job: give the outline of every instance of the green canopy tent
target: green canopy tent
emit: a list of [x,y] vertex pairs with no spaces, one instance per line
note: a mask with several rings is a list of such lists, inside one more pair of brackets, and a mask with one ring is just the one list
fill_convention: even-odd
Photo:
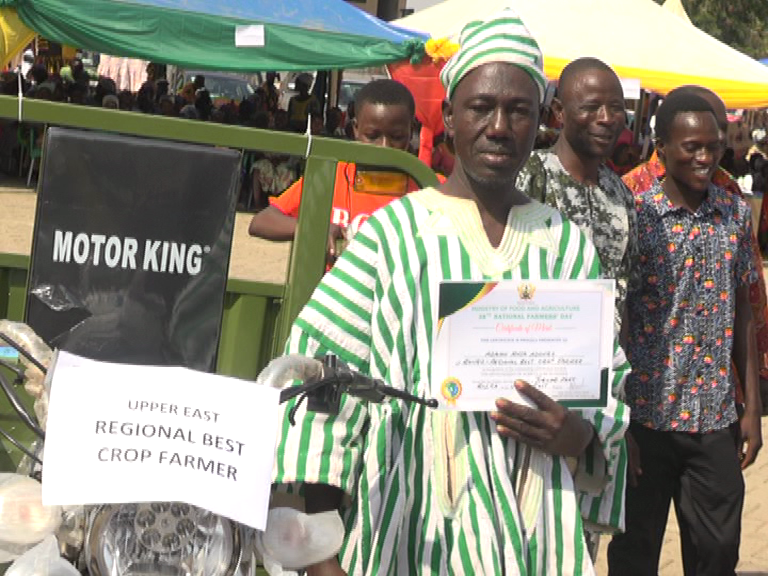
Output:
[[189,67],[230,71],[334,69],[367,67],[419,56],[423,53],[423,45],[426,35],[394,27],[341,0],[0,0],[0,7],[15,9],[21,21],[41,36],[65,44],[99,52]]

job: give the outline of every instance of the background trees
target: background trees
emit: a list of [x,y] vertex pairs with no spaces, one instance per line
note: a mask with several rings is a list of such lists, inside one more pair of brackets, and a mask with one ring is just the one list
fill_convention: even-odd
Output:
[[[728,45],[757,59],[768,58],[768,1],[764,0],[682,0],[683,5],[694,25]],[[658,4],[663,4],[664,0],[656,0]]]

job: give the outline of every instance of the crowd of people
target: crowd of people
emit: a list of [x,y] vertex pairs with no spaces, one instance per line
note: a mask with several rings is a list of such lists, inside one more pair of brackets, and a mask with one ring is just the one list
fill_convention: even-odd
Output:
[[[32,65],[20,84],[24,97],[191,120],[206,121],[264,129],[305,133],[308,128],[313,135],[354,140],[355,103],[350,103],[344,111],[339,106],[329,106],[324,110],[317,96],[311,92],[314,77],[306,72],[295,78],[295,94],[284,102],[276,83],[278,73],[267,71],[263,85],[255,87],[252,95],[237,102],[233,100],[215,103],[206,85],[205,74],[198,74],[173,95],[167,80],[158,76],[157,67],[150,63],[146,70],[147,79],[137,92],[118,90],[115,81],[105,76],[91,78],[80,59],[76,58],[56,73],[49,73],[44,63]],[[302,174],[303,164],[302,158],[249,151],[244,162],[245,175],[239,208],[256,211],[268,205],[268,199],[284,192]],[[1,85],[3,95],[17,95],[20,89],[17,72],[4,72]],[[9,157],[18,155],[17,131],[7,130],[1,153]],[[36,130],[37,144],[41,142],[42,130]]]
[[[287,110],[279,108],[279,94],[275,85],[276,73],[268,71],[264,84],[255,88],[251,96],[238,102],[232,100],[215,105],[207,88],[204,74],[198,74],[175,94],[171,92],[168,80],[157,76],[157,67],[150,63],[146,70],[147,79],[136,92],[118,89],[114,80],[106,76],[90,77],[80,58],[75,58],[70,64],[51,74],[44,63],[34,64],[22,79],[21,91],[25,97],[166,116],[280,130],[305,131],[308,113],[323,119],[317,98],[308,92],[313,77],[303,73],[296,80],[297,95],[290,99]],[[344,133],[344,116],[339,108],[330,108],[326,115],[327,120],[311,127],[317,134],[338,136]],[[2,93],[16,96],[19,91],[17,72],[5,71],[2,80]]]

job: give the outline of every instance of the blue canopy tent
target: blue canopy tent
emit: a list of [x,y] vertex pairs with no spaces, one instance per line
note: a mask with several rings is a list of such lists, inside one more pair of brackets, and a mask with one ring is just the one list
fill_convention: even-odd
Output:
[[232,71],[333,69],[366,67],[419,56],[427,35],[401,29],[386,23],[341,0],[0,0],[0,7],[15,9],[22,23],[43,37],[65,44],[103,53],[137,58],[187,67]]

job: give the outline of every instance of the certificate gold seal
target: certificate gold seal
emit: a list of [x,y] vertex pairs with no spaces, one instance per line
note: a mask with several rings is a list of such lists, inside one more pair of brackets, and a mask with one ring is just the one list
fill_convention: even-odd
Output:
[[449,377],[444,380],[441,385],[441,393],[448,405],[453,406],[456,404],[456,400],[462,395],[462,386],[460,381],[454,377]]

